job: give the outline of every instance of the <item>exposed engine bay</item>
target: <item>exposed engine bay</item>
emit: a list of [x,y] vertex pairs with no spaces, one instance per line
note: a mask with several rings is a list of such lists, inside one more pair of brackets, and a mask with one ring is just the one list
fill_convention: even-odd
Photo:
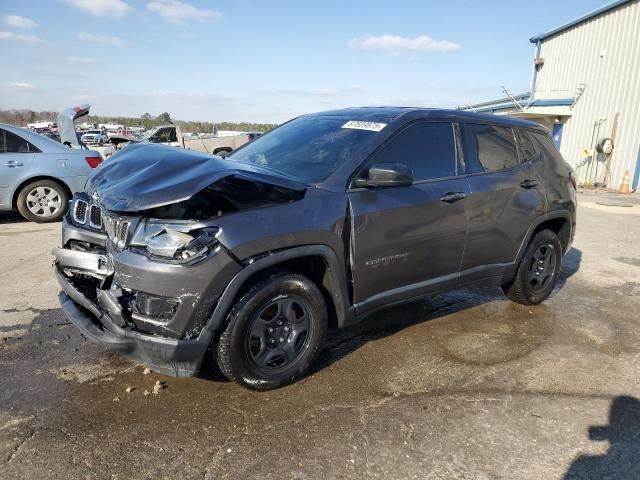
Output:
[[244,211],[299,200],[304,196],[304,191],[299,191],[233,176],[229,176],[220,180],[200,191],[188,199],[183,201],[146,210],[140,213],[145,217],[161,219],[205,220],[234,212]]
[[[185,340],[197,338],[229,281],[243,266],[219,239],[222,229],[217,219],[223,216],[297,202],[305,197],[309,186],[265,169],[242,165],[214,156],[178,150],[169,147],[133,145],[116,155],[88,180],[85,191],[74,196],[64,225],[62,248],[55,249],[57,277],[63,288],[83,308],[93,315],[95,325],[109,329],[124,329],[133,333]],[[212,271],[217,273],[216,282],[202,282]]]

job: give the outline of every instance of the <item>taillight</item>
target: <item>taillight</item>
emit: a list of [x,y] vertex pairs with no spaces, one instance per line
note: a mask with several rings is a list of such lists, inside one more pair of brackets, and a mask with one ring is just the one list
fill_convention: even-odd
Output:
[[85,157],[86,162],[88,163],[91,168],[95,168],[99,166],[103,161],[102,157],[98,156],[94,156],[90,157]]
[[575,177],[572,171],[571,173],[570,171],[569,175],[571,183],[575,191],[576,189],[577,191],[577,182]]

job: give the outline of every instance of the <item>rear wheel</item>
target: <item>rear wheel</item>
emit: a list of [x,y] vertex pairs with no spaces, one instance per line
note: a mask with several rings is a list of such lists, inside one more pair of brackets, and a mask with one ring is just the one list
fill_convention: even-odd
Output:
[[219,149],[215,149],[212,153],[212,154],[220,156],[224,157],[222,158],[229,156],[232,152],[232,150],[227,148],[221,148]]
[[558,237],[552,230],[542,230],[536,234],[530,242],[521,260],[513,280],[501,287],[510,300],[525,305],[536,305],[547,299],[555,286],[561,268],[562,254],[562,247]]
[[225,376],[247,388],[258,390],[268,390],[288,384],[304,375],[319,353],[327,328],[327,312],[324,298],[318,287],[306,277],[296,274],[283,274],[267,278],[253,285],[242,297],[229,315],[227,324],[217,343],[217,363]]
[[18,196],[17,201],[18,210],[25,219],[38,223],[43,223],[59,221],[66,212],[68,205],[68,195],[64,187],[55,181],[47,180],[40,180],[30,183],[23,187]]

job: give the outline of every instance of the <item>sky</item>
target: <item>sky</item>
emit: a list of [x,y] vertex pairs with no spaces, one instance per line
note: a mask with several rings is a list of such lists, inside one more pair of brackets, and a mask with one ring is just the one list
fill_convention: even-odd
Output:
[[181,120],[270,122],[279,123],[300,114],[352,106],[375,105],[429,106],[447,108],[502,97],[502,85],[512,94],[528,92],[533,51],[529,38],[565,23],[607,3],[603,0],[470,1],[389,0],[325,0],[319,1],[287,0],[0,0],[0,109],[59,110],[79,104],[92,104],[91,114],[135,117],[147,112],[153,115],[166,111]]

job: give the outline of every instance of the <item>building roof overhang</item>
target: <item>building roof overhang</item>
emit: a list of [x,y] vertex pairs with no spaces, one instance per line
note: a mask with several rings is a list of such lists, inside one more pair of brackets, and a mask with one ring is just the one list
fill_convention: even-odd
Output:
[[514,96],[513,99],[509,98],[503,98],[477,104],[461,107],[461,110],[480,112],[495,112],[505,110],[513,110],[523,112],[534,111],[534,109],[549,108],[559,108],[569,110],[577,102],[575,98],[538,99],[531,99],[529,94]]
[[613,2],[586,14],[545,33],[540,34],[530,38],[530,43],[535,43],[539,42],[589,20],[593,18],[608,12],[625,4],[630,3],[637,0],[617,0]]

